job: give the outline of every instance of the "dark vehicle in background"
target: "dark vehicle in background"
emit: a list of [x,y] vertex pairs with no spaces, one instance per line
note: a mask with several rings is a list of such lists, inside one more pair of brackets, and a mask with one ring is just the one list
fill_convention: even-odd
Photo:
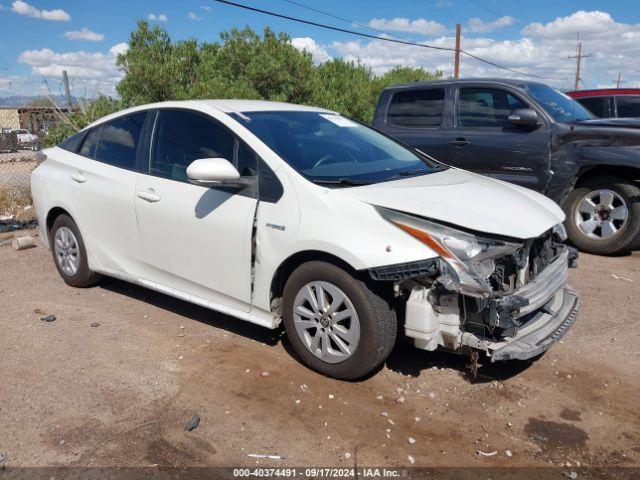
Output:
[[601,118],[635,118],[640,119],[640,89],[618,88],[614,89],[600,89],[584,90],[568,92],[567,95],[576,100],[591,112],[595,116]]
[[523,186],[545,194],[562,206],[566,214],[565,225],[570,241],[585,252],[608,255],[625,253],[640,245],[640,126],[637,120],[626,119],[606,120],[596,118],[580,104],[561,92],[541,83],[508,79],[472,79],[426,82],[390,87],[382,92],[373,121],[374,127],[394,137],[443,163]]

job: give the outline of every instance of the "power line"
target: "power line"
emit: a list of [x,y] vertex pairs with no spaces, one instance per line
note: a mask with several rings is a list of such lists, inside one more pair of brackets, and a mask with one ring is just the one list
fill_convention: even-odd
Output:
[[[382,37],[332,26],[290,16],[237,3],[227,0],[214,0],[216,2],[275,17],[322,28],[381,41],[385,41],[400,44],[436,50],[454,52],[455,48],[437,46],[413,42],[399,39]],[[547,79],[544,77],[516,70],[511,68],[475,55],[460,49],[460,53],[497,68],[520,75],[541,79]]]
[[382,30],[372,27],[368,25],[364,24],[333,14],[329,12],[318,9],[292,0],[283,0],[286,2],[306,9],[318,13],[346,22],[353,25],[373,31],[396,38],[402,40],[409,41],[401,37],[394,35]]

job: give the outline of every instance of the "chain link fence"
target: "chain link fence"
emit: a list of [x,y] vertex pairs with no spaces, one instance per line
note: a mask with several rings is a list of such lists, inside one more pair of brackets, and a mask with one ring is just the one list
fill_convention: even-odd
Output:
[[0,232],[21,228],[34,224],[34,219],[30,187],[30,181],[31,173],[38,164],[33,154],[25,152],[0,153]]

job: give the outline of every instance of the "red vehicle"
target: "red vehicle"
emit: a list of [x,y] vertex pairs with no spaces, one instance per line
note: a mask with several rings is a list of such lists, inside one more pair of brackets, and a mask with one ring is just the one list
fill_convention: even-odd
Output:
[[612,88],[610,89],[597,89],[568,92],[567,95],[575,99],[591,112],[595,116],[602,118],[640,118],[640,89],[636,88]]

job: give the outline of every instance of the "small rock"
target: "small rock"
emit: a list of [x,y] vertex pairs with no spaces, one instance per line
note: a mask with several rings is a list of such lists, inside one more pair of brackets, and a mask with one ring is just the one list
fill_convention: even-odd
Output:
[[411,437],[408,437],[408,442],[411,444],[415,444],[416,442],[415,438]]
[[395,423],[392,419],[388,419],[388,423],[392,425],[395,425]]
[[574,480],[578,478],[578,476],[577,472],[573,471],[568,472],[566,471],[562,474],[567,478]]
[[185,426],[185,430],[190,431],[191,431],[198,427],[198,426],[200,422],[200,416],[197,414],[193,414],[193,416],[186,422]]
[[388,417],[388,413],[385,411],[381,413],[381,416],[386,417]]
[[60,446],[62,446],[66,443],[65,440],[61,440],[59,443]]
[[298,406],[299,405],[301,401],[300,399],[296,399],[295,402]]
[[333,399],[335,398],[333,394],[329,394],[328,397],[329,399]]
[[0,452],[0,463],[4,462],[5,461],[7,457],[4,453]]
[[96,322],[92,322],[90,326],[92,327],[96,327],[100,326],[100,323]]
[[178,360],[180,360],[184,359],[184,356],[180,356],[179,355]]
[[421,419],[419,418],[421,417],[416,417],[418,416],[414,417],[414,421],[417,423],[418,421],[419,423]]
[[435,394],[434,392],[430,392],[428,395],[428,396],[430,399],[434,399],[436,395]]
[[513,454],[510,450],[506,450],[505,453],[506,456],[508,457],[512,457],[513,455]]
[[378,395],[376,398],[379,400],[383,400],[384,396],[383,398],[383,395]]
[[405,398],[402,396],[398,398],[397,401],[399,403],[403,403],[405,402]]
[[346,453],[344,454],[346,455],[344,455],[346,459],[350,459],[351,458],[351,454],[348,452]]
[[40,320],[45,322],[50,323],[56,320],[56,316],[51,314],[47,315],[45,315],[40,318]]
[[410,464],[415,464],[415,460],[413,456],[409,455],[408,456],[408,460]]
[[265,378],[270,376],[270,372],[268,371],[262,371],[259,373],[260,377],[261,377]]

